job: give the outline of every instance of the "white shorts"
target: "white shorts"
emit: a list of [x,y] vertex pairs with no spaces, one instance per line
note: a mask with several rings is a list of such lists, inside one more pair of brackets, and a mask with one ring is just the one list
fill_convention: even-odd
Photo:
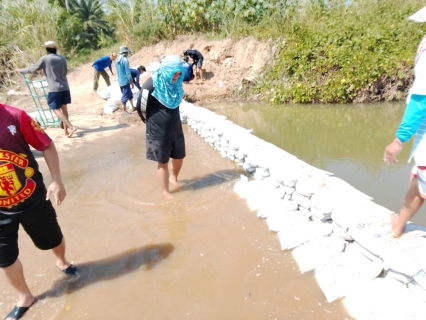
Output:
[[418,181],[418,188],[419,192],[422,197],[422,198],[426,198],[426,166],[419,166],[415,165],[412,170],[412,177],[417,179]]

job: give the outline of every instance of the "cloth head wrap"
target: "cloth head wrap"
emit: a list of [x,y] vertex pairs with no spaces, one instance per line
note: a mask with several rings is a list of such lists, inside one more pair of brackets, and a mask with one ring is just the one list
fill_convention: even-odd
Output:
[[[160,68],[153,72],[152,76],[153,80],[154,91],[152,94],[158,101],[166,107],[170,109],[174,109],[178,107],[182,100],[184,95],[183,84],[184,74],[181,61],[179,56],[171,55],[167,56],[162,60]],[[172,81],[173,76],[176,72],[180,72],[181,74],[177,81],[173,84]]]

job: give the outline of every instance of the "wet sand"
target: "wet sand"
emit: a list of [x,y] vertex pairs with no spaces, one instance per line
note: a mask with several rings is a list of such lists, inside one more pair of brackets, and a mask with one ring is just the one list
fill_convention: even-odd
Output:
[[[30,288],[39,300],[23,319],[276,319],[351,319],[340,301],[328,305],[311,272],[302,276],[290,253],[281,251],[277,235],[268,231],[265,221],[256,218],[256,212],[250,212],[244,200],[238,198],[231,188],[239,175],[239,168],[228,159],[224,159],[196,134],[184,126],[187,148],[187,154],[181,174],[179,186],[172,189],[174,197],[171,201],[164,201],[155,174],[157,164],[145,159],[145,130],[142,124],[124,126],[106,137],[76,145],[60,151],[61,167],[68,195],[63,204],[57,208],[58,218],[66,238],[68,258],[81,269],[81,276],[74,280],[65,280],[56,269],[52,253],[36,250],[26,234],[21,229],[19,243],[26,276]],[[6,315],[14,304],[16,297],[2,275],[0,279],[0,316]],[[36,154],[47,184],[50,179],[44,159]],[[58,129],[48,129],[48,134],[56,134]]]

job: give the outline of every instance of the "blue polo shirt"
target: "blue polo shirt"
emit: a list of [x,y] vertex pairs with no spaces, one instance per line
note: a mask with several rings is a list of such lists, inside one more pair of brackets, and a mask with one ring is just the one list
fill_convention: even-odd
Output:
[[93,63],[93,67],[99,72],[102,72],[104,69],[109,68],[111,73],[112,74],[113,74],[111,66],[112,62],[109,56],[105,56],[97,60]]

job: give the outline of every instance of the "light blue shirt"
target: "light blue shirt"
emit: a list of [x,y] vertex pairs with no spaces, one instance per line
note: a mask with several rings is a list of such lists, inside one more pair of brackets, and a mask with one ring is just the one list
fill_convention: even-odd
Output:
[[130,70],[129,63],[126,57],[121,57],[121,59],[117,59],[116,66],[117,73],[118,77],[118,82],[120,87],[124,86],[130,83],[131,79],[131,75]]

